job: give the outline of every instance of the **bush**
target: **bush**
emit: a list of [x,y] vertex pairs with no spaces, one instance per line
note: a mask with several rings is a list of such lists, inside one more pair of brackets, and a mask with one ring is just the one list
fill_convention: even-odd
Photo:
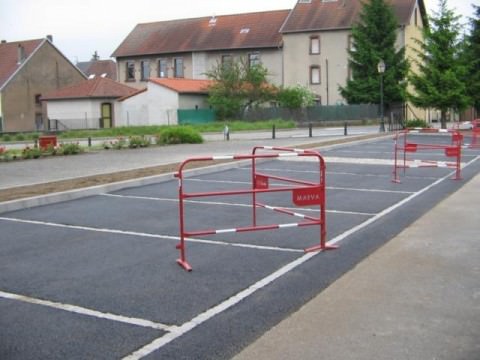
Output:
[[170,127],[163,129],[157,137],[156,140],[158,145],[177,144],[188,143],[192,144],[203,143],[203,139],[199,133],[191,127],[183,126],[177,127]]
[[11,141],[12,138],[11,137],[9,134],[5,134],[1,136],[2,140],[2,141],[7,142]]
[[79,144],[77,143],[68,143],[66,144],[62,144],[58,147],[57,152],[58,155],[73,155],[78,154],[83,152],[83,150]]
[[132,136],[130,137],[129,138],[129,148],[136,148],[143,147],[147,147],[151,144],[150,143],[149,139],[144,137],[138,136]]
[[24,134],[18,133],[20,134],[16,134],[15,136],[15,140],[18,141],[24,141],[26,138]]
[[22,150],[22,158],[26,159],[30,159],[34,158],[35,159],[39,158],[42,154],[42,151],[38,148],[33,148],[27,147]]
[[418,119],[414,119],[412,120],[408,120],[406,123],[406,127],[409,128],[430,128],[430,125],[424,120]]

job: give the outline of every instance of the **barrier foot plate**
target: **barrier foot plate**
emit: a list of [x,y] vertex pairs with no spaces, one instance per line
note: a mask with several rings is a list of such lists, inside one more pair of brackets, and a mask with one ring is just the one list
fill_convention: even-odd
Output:
[[177,264],[181,266],[184,269],[189,272],[193,271],[192,270],[192,267],[190,265],[187,261],[181,259],[177,259]]
[[338,249],[338,246],[334,245],[327,245],[323,246],[321,245],[317,245],[315,246],[314,246],[304,249],[305,252],[311,252],[320,251],[333,250]]

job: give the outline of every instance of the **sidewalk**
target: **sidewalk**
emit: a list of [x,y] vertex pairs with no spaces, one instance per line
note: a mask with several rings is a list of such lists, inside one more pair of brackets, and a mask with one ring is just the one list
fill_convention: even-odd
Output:
[[333,360],[362,360],[381,359],[410,360],[418,359],[471,360],[480,360],[480,210],[480,174],[445,200],[337,281],[298,311],[273,328],[235,357],[234,360],[272,359]]

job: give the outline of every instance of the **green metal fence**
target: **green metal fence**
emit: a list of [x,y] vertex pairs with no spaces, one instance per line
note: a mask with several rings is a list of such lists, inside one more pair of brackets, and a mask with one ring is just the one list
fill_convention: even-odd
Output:
[[195,124],[200,124],[207,123],[215,121],[215,114],[214,110],[208,109],[194,109],[190,110],[177,110],[178,118],[178,125]]
[[372,104],[362,104],[360,105],[349,105],[327,106],[318,106],[295,110],[276,107],[251,109],[245,112],[243,119],[246,120],[264,120],[276,118],[279,118],[287,120],[293,120],[299,123],[306,122],[319,122],[338,121],[361,120],[379,119],[379,110],[378,105]]

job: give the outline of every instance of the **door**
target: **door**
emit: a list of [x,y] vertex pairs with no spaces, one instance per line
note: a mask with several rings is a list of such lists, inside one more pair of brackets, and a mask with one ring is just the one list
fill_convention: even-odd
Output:
[[112,126],[112,105],[109,103],[103,103],[101,106],[101,116],[100,127],[103,128],[111,128]]

